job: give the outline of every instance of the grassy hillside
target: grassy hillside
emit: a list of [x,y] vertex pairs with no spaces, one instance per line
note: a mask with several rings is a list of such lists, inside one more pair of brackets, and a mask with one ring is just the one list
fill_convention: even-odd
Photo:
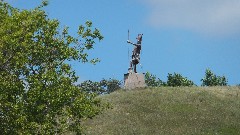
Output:
[[177,88],[169,87],[163,87],[161,88],[144,89],[128,91],[120,90],[108,95],[100,96],[103,100],[111,103],[113,109],[108,109],[100,115],[90,120],[85,121],[84,124],[89,127],[85,132],[90,135],[102,135],[100,134],[109,135],[113,134],[126,135],[130,135],[137,134],[135,135],[170,134],[180,134],[178,135],[187,134],[223,134],[225,135],[240,134],[240,87],[181,87]]

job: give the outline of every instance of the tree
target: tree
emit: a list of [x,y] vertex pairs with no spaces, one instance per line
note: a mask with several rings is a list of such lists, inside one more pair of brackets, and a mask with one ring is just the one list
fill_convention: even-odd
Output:
[[193,81],[189,80],[185,77],[184,77],[180,74],[176,73],[172,74],[169,73],[167,77],[168,78],[167,82],[167,86],[173,86],[171,87],[182,86],[192,86],[194,85]]
[[114,79],[110,78],[107,80],[108,79],[103,79],[99,82],[95,82],[90,80],[87,80],[78,85],[82,90],[88,93],[95,93],[99,95],[102,94],[108,94],[117,90],[120,89],[122,84],[121,81]]
[[154,75],[149,72],[148,71],[145,75],[145,81],[147,85],[147,86],[154,87],[166,86],[166,83],[161,80],[160,79],[155,76],[157,75]]
[[218,76],[213,73],[210,69],[206,69],[205,74],[205,76],[202,80],[201,78],[202,84],[202,86],[226,86],[227,84],[227,78],[224,76],[220,77],[222,76]]
[[87,93],[95,93],[99,95],[105,93],[106,91],[99,82],[95,82],[90,80],[87,80],[78,85],[81,89],[82,90]]
[[109,93],[108,94],[120,89],[121,89],[122,82],[116,79],[109,78],[108,80],[106,79],[102,79],[100,82],[101,86],[102,84],[103,89],[105,89],[105,93]]
[[58,28],[60,24],[58,20],[50,19],[42,7],[46,6],[47,2],[43,0],[43,4],[31,10],[21,10],[13,7],[7,3],[0,0],[0,130],[2,134],[59,134],[71,131],[81,134],[81,119],[86,118],[90,118],[98,114],[103,109],[99,100],[95,99],[95,94],[89,94],[82,92],[78,87],[74,85],[78,78],[67,61],[89,62],[94,64],[100,60],[96,59],[89,59],[87,51],[91,49],[97,40],[102,41],[103,37],[98,29],[92,27],[92,22],[88,21],[84,25],[80,25],[76,37],[71,36],[68,32],[68,26],[62,29]]

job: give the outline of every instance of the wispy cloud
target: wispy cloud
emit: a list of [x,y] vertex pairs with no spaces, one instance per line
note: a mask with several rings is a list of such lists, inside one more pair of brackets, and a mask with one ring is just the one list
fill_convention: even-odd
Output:
[[188,29],[192,31],[199,32],[204,34],[216,36],[220,35],[221,36],[232,35],[240,33],[240,0],[144,0],[145,4],[149,7],[150,13],[148,16],[148,20],[151,25],[155,27],[170,27],[184,29]]

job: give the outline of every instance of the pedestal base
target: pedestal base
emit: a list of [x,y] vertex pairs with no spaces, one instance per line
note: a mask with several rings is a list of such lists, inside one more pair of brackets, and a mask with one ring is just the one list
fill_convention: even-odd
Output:
[[145,80],[145,74],[141,73],[137,73],[131,72],[130,73],[124,74],[124,89],[132,89],[146,87]]

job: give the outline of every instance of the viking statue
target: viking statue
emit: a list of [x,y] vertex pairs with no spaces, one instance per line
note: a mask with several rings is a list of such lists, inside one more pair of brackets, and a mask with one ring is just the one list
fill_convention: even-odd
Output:
[[132,58],[130,62],[130,64],[129,71],[133,69],[134,67],[134,72],[137,73],[136,68],[137,64],[140,63],[140,55],[141,49],[142,35],[144,34],[138,34],[138,37],[135,39],[137,39],[137,43],[136,44],[131,42],[132,41],[127,40],[127,43],[129,43],[133,45],[134,45],[134,49],[133,49],[131,58]]

